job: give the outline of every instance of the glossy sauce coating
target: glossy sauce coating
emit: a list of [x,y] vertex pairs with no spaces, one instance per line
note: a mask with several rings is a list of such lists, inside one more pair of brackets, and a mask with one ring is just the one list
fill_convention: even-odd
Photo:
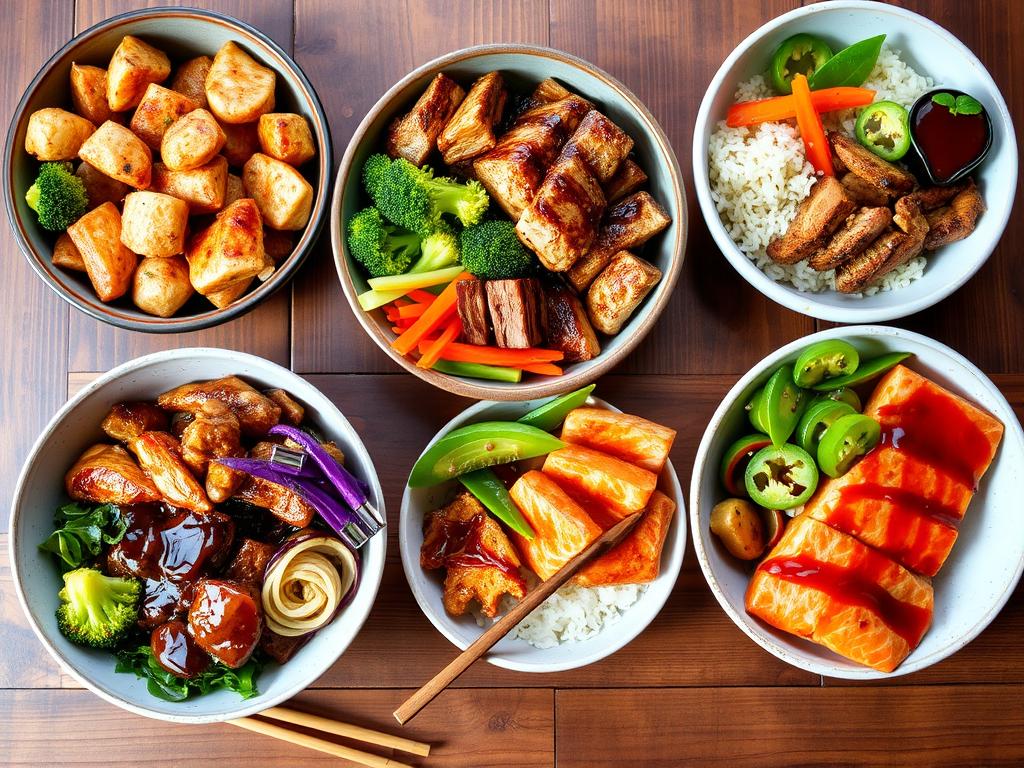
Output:
[[196,587],[195,598],[189,611],[189,629],[197,644],[215,659],[232,668],[237,668],[245,664],[257,646],[262,629],[262,613],[258,598],[243,585],[231,581],[208,579],[203,581]]
[[179,677],[191,679],[196,677],[206,670],[210,662],[210,657],[200,649],[189,635],[185,624],[180,619],[162,624],[151,633],[151,649],[158,663],[167,671]]
[[482,539],[484,523],[483,515],[479,514],[465,521],[441,518],[437,521],[442,527],[443,535],[438,537],[436,547],[431,551],[421,552],[421,562],[425,568],[478,567],[494,567],[518,583],[524,583],[517,566],[486,547]]

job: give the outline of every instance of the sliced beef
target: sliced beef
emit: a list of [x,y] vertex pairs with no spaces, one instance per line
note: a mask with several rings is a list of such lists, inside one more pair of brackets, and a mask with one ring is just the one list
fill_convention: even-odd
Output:
[[490,339],[489,318],[485,285],[482,280],[464,280],[456,283],[457,293],[457,309],[463,327],[462,334],[463,340],[467,343],[477,345],[489,345]]
[[497,346],[507,348],[527,348],[539,345],[544,339],[544,303],[539,281],[534,278],[491,280],[485,283],[489,314],[494,328],[494,335]]

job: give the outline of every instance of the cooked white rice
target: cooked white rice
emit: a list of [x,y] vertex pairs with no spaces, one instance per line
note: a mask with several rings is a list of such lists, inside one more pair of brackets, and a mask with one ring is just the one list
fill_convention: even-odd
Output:
[[[789,283],[799,291],[816,292],[834,288],[834,271],[816,272],[804,261],[791,265],[779,265],[767,256],[766,249],[771,240],[783,234],[794,217],[799,203],[807,196],[814,180],[814,170],[807,160],[795,121],[762,124],[752,127],[730,128],[722,120],[711,135],[709,145],[709,173],[712,197],[726,229],[740,250],[774,281]],[[884,46],[873,71],[863,86],[876,91],[876,100],[891,100],[910,108],[919,96],[933,87],[932,79],[919,74],[901,59],[898,51]],[[920,256],[889,273],[879,285],[867,287],[864,296],[904,287],[922,276],[927,258]],[[737,85],[735,101],[743,101],[771,97],[774,93],[761,74]],[[846,110],[823,116],[826,127],[843,130],[852,137],[858,110]]]

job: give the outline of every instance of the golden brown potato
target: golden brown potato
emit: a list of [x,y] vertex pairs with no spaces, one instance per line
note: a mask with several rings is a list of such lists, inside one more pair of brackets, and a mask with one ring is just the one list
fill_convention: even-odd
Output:
[[65,232],[59,235],[53,249],[51,260],[54,265],[65,269],[82,272],[86,271],[85,263],[78,249],[68,234]]
[[257,152],[246,163],[243,170],[243,183],[248,193],[255,201],[267,225],[277,230],[300,230],[308,223],[313,200],[313,188],[299,172],[289,165],[266,155]]
[[277,263],[290,256],[294,247],[292,233],[266,228],[264,230],[264,246],[267,256]]
[[106,175],[137,189],[145,189],[150,186],[152,170],[152,154],[148,146],[127,128],[108,120],[83,143],[79,152],[79,157]]
[[72,63],[70,75],[71,97],[74,111],[97,126],[109,119],[115,119],[107,101],[107,71],[99,67]]
[[230,285],[223,289],[206,294],[206,298],[217,307],[221,309],[228,307],[237,299],[241,297],[246,292],[254,278],[249,278]]
[[138,105],[150,83],[162,83],[170,75],[171,67],[169,58],[165,53],[135,37],[127,35],[122,40],[111,59],[107,71],[107,99],[110,109],[115,112],[125,111]]
[[110,177],[95,168],[83,160],[76,170],[76,174],[82,181],[85,187],[89,203],[89,210],[107,202],[111,202],[119,205],[130,189],[128,185]]
[[170,258],[150,257],[143,259],[139,264],[133,279],[132,300],[138,308],[149,314],[165,318],[173,316],[188,300],[194,292],[189,279],[189,267],[183,256],[175,256]]
[[226,205],[227,161],[221,156],[217,156],[207,164],[191,170],[183,171],[173,171],[160,162],[154,164],[152,182],[150,190],[167,194],[185,201],[193,214],[215,213]]
[[136,254],[151,257],[170,257],[183,252],[185,243],[185,233],[188,222],[189,208],[186,202],[170,195],[149,191],[137,191],[126,195],[122,216],[121,242]]
[[190,269],[190,279],[197,291],[205,295],[216,292],[265,272],[273,264],[266,256],[263,243],[262,219],[254,200],[246,198],[237,201],[219,213],[211,226],[194,237],[186,254]]
[[227,137],[211,113],[204,109],[196,109],[173,123],[164,134],[160,149],[161,159],[169,169],[178,171],[195,169],[211,161],[218,154]]
[[148,87],[130,122],[129,128],[154,151],[160,151],[163,137],[172,124],[181,117],[197,109],[197,105],[192,100],[177,92],[151,82]]
[[182,64],[177,70],[170,85],[171,89],[184,95],[196,104],[198,108],[207,108],[208,104],[205,91],[205,81],[211,67],[213,60],[208,56],[203,55],[190,60]]
[[68,228],[67,232],[80,252],[91,282],[99,298],[105,302],[113,301],[126,293],[131,284],[131,280],[139,258],[122,244],[120,238],[122,225],[120,213],[112,203],[108,202],[84,215]]
[[315,144],[308,122],[304,116],[293,113],[269,113],[261,116],[258,122],[258,137],[263,153],[288,164],[297,167],[314,157],[316,153]]
[[41,161],[57,161],[74,159],[85,141],[96,131],[95,125],[83,117],[59,108],[44,108],[31,114],[26,131],[25,151]]
[[234,125],[223,123],[221,125],[226,137],[222,152],[231,167],[242,168],[251,156],[260,150],[257,122]]
[[603,334],[612,335],[617,334],[642,301],[660,280],[662,273],[657,267],[627,251],[619,251],[593,282],[588,290],[586,300],[588,314],[594,327]]
[[743,560],[753,560],[760,556],[766,546],[766,538],[761,517],[754,505],[746,500],[732,498],[720,502],[713,507],[710,518],[710,529],[722,542],[726,548],[733,556]]
[[241,177],[228,173],[226,180],[226,186],[223,205],[225,207],[246,196],[246,194]]
[[223,45],[216,55],[205,82],[205,88],[210,110],[224,123],[236,124],[256,121],[260,116],[273,110],[275,102],[276,73],[258,63],[232,40]]

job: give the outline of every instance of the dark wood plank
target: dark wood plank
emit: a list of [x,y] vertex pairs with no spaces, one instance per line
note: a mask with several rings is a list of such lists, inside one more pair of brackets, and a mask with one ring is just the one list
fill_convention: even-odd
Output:
[[726,766],[730,768],[841,765],[874,766],[1012,766],[1024,762],[1024,709],[1019,705],[1024,685],[834,689],[668,689],[657,691],[560,691],[556,692],[557,762],[560,768],[618,768],[623,765],[642,765],[648,768],[674,768],[681,765]]

